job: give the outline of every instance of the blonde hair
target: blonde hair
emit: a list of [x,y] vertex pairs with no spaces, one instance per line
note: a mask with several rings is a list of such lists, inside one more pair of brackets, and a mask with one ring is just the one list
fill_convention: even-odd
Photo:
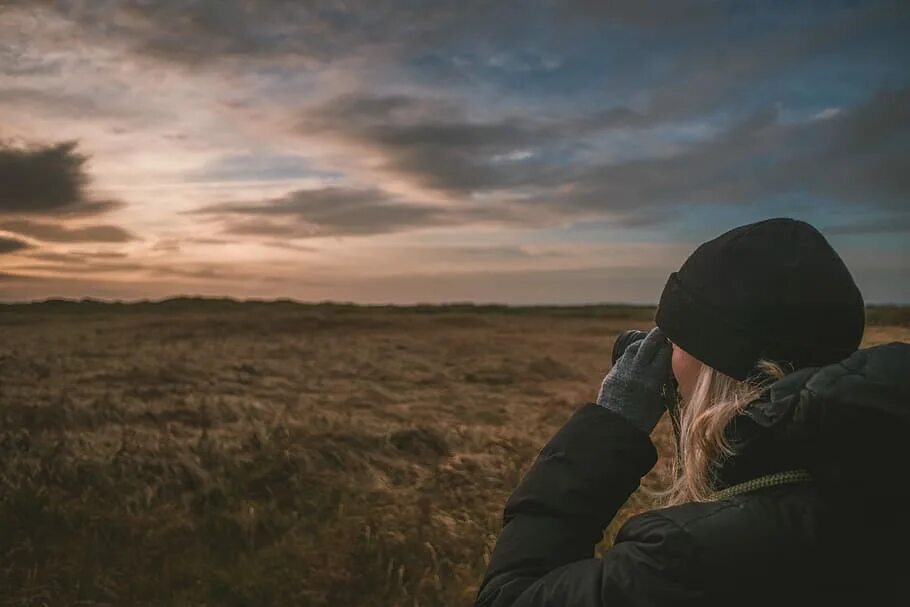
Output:
[[649,492],[665,505],[709,501],[715,489],[717,469],[724,459],[734,454],[724,431],[731,420],[743,411],[748,404],[760,396],[767,386],[788,373],[789,369],[776,362],[766,359],[759,359],[758,368],[766,375],[762,380],[739,381],[702,363],[689,400],[681,404],[679,414],[679,439],[674,464],[672,483],[667,490]]

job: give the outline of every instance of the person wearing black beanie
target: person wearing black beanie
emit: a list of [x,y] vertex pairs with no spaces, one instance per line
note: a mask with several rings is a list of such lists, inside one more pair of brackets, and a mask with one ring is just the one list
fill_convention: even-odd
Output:
[[[899,341],[860,349],[865,327],[865,302],[846,265],[818,230],[802,220],[778,217],[736,227],[698,246],[664,285],[650,332],[628,330],[614,344],[614,361],[594,400],[576,409],[542,449],[504,506],[501,528],[475,599],[475,607],[617,607],[637,605],[721,605],[906,604],[904,559],[893,557],[894,550],[910,544],[910,519],[904,511],[908,473],[904,443],[910,430],[910,345]],[[666,410],[674,424],[677,453],[668,490],[654,493],[655,507],[627,518],[601,557],[593,554],[604,530],[658,460],[650,435]]]
[[735,379],[743,380],[762,375],[755,365],[759,358],[767,358],[788,365],[791,370],[834,363],[846,357],[860,346],[865,326],[865,303],[846,265],[819,231],[806,222],[788,218],[772,218],[732,229],[699,246],[676,272],[670,274],[660,298],[655,321],[671,341],[702,362]]

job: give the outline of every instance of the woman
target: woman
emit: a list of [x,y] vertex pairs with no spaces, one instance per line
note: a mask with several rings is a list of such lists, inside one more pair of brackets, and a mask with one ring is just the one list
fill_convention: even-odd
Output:
[[[631,605],[755,605],[910,604],[910,587],[902,582],[910,551],[906,505],[909,456],[904,446],[910,427],[910,344],[896,342],[858,351],[865,325],[864,301],[844,263],[820,233],[806,222],[776,217],[735,228],[699,246],[665,285],[655,317],[656,328],[629,346],[604,379],[596,401],[580,407],[546,445],[505,505],[502,529],[474,604],[480,607],[611,607]],[[592,555],[608,523],[658,459],[649,435],[666,409],[672,413],[677,444],[676,475],[661,507],[629,518],[601,560]]]

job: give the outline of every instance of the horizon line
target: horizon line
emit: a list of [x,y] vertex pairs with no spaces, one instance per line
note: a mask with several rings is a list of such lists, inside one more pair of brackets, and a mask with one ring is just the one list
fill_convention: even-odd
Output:
[[[599,302],[557,303],[535,303],[521,304],[487,301],[456,300],[443,302],[425,302],[399,303],[393,302],[371,303],[329,299],[319,300],[302,300],[290,297],[262,298],[243,298],[227,295],[209,296],[178,294],[159,298],[140,298],[134,299],[104,298],[85,296],[80,298],[62,297],[52,297],[28,300],[0,300],[0,305],[8,306],[21,305],[35,305],[61,303],[72,304],[137,305],[147,304],[154,305],[184,300],[212,302],[229,302],[237,304],[253,303],[266,304],[327,305],[367,307],[447,307],[462,306],[485,307],[529,308],[538,307],[561,308],[598,307],[615,307],[656,308],[659,303],[605,301]],[[865,302],[864,307],[910,307],[910,302]]]

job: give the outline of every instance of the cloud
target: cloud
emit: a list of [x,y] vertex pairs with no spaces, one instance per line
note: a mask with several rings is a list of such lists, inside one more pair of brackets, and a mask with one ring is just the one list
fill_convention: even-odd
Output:
[[[99,215],[122,206],[119,202],[95,198],[88,190],[90,179],[84,168],[88,157],[78,152],[76,141],[45,145],[13,145],[0,141],[0,230],[44,242],[67,243],[122,243],[138,238],[122,227],[107,224],[70,226],[65,223],[68,219]],[[8,253],[12,242],[20,243],[20,249],[30,245],[19,239],[4,239]],[[29,217],[39,217],[43,221],[35,221]]]
[[59,74],[61,67],[61,61],[57,58],[47,57],[30,49],[6,43],[0,43],[0,74],[11,76],[27,76]]
[[30,244],[22,240],[0,236],[0,254],[11,253],[30,248]]
[[113,225],[99,225],[68,228],[62,225],[24,220],[10,220],[8,221],[0,221],[0,229],[20,234],[44,241],[73,243],[78,242],[102,242],[117,243],[135,240],[137,237],[121,227]]
[[[464,110],[451,100],[403,95],[381,96],[348,94],[311,111],[301,126],[301,132],[329,134],[369,148],[382,159],[384,169],[419,185],[458,196],[447,208],[393,199],[381,191],[334,188],[298,191],[284,197],[250,204],[221,205],[204,210],[233,215],[228,232],[286,237],[329,235],[377,234],[419,227],[467,225],[474,221],[493,221],[515,225],[559,223],[605,213],[624,226],[664,225],[679,216],[681,205],[760,203],[787,197],[902,211],[910,186],[905,158],[899,151],[910,137],[910,88],[873,94],[865,103],[829,115],[823,120],[784,123],[775,109],[760,110],[734,122],[711,138],[678,145],[675,153],[618,161],[596,162],[596,155],[573,154],[573,147],[585,148],[581,133],[614,128],[617,122],[634,119],[621,110],[546,120],[515,116],[484,122],[467,119]],[[494,195],[481,207],[466,196],[478,192]]]
[[[519,247],[462,248],[465,243],[567,242],[576,239],[635,238],[628,226],[691,229],[693,214],[710,222],[768,210],[817,208],[840,221],[832,233],[883,234],[907,225],[907,102],[905,66],[907,9],[897,2],[740,6],[709,0],[673,0],[644,4],[632,0],[523,3],[444,0],[433,2],[351,0],[343,2],[127,1],[0,1],[0,115],[0,228],[6,238],[22,242],[127,242],[140,229],[148,246],[130,248],[130,258],[90,258],[39,247],[4,259],[45,264],[42,272],[120,280],[186,279],[187,284],[219,283],[219,263],[233,272],[252,251],[261,272],[273,273],[303,248],[314,266],[327,261],[337,246],[346,259],[372,251],[341,272],[327,297],[343,292],[352,270],[386,265],[430,273],[443,266],[528,267],[560,262]],[[426,228],[452,230],[432,255],[401,255],[390,265],[394,247],[422,236],[334,242],[296,239],[380,235]],[[131,210],[129,225],[99,218],[119,203],[98,198],[93,182],[146,204]],[[474,291],[469,277],[458,287],[482,297],[504,279],[534,289],[529,273],[511,278],[483,276],[485,288]],[[48,145],[27,147],[2,141],[35,133],[53,136]],[[415,275],[413,293],[442,281]],[[101,173],[90,183],[86,151],[90,150]],[[524,234],[516,228],[555,226],[559,229]],[[496,233],[474,234],[474,227],[501,226]],[[229,240],[202,242],[215,231]]]
[[345,2],[225,2],[221,0],[134,2],[55,3],[47,1],[20,1],[11,3],[34,9],[38,4],[98,35],[125,41],[139,54],[188,65],[210,64],[234,61],[293,60],[309,65],[328,63],[364,53],[386,52],[416,44],[453,27],[484,5],[496,5],[488,0],[444,0],[424,4],[405,1],[385,2],[380,6],[370,0],[349,0]]
[[362,236],[388,233],[420,228],[462,226],[483,223],[492,223],[518,225],[533,225],[535,218],[523,217],[518,207],[503,203],[494,205],[465,202],[459,205],[441,206],[402,200],[380,190],[365,188],[327,187],[319,189],[298,190],[281,197],[246,203],[227,203],[213,205],[189,212],[196,215],[210,216],[223,222],[227,233],[276,237],[301,238],[333,236]]
[[564,156],[558,163],[551,157],[579,146],[575,140],[583,131],[607,127],[615,122],[617,115],[612,112],[600,112],[592,116],[542,120],[524,116],[512,116],[483,120],[467,118],[465,109],[453,100],[435,97],[398,95],[386,96],[363,93],[340,96],[310,110],[298,126],[298,132],[305,137],[328,136],[360,146],[366,146],[380,154],[386,170],[405,176],[423,187],[451,193],[465,193],[558,183],[563,173]]
[[220,157],[188,176],[187,181],[219,182],[285,180],[292,180],[315,176],[330,177],[337,174],[316,171],[309,167],[307,158],[291,154],[275,154],[262,153],[258,154],[231,154]]
[[30,253],[29,257],[35,259],[52,262],[73,264],[74,263],[83,264],[90,260],[99,260],[122,259],[127,258],[127,254],[122,252],[116,252],[100,251],[88,252],[74,251],[65,253],[53,252],[38,252]]
[[[310,114],[307,132],[318,129],[360,145],[366,145],[382,159],[384,168],[419,185],[458,196],[454,205],[463,209],[460,215],[413,205],[368,204],[374,210],[363,215],[364,225],[394,227],[469,222],[474,213],[466,196],[477,192],[494,194],[485,208],[503,221],[535,223],[545,209],[556,222],[598,213],[610,214],[620,223],[639,226],[666,223],[678,214],[676,205],[761,203],[785,197],[904,211],[910,186],[910,173],[903,150],[910,140],[910,87],[871,95],[865,102],[817,120],[783,123],[776,109],[766,108],[734,121],[711,138],[676,145],[674,153],[617,161],[597,162],[597,154],[576,152],[587,147],[581,133],[613,128],[615,120],[629,120],[621,110],[546,121],[514,116],[484,123],[470,121],[451,101],[404,96],[348,96],[335,99]],[[294,232],[288,226],[263,223],[238,226],[239,231],[287,234]],[[347,205],[325,204],[324,212],[342,214],[357,207],[363,213],[368,201],[355,196]],[[264,208],[285,212],[294,206],[291,199]],[[306,194],[297,209],[313,213],[311,196]]]
[[123,120],[135,115],[135,108],[129,108],[119,105],[116,99],[91,93],[76,93],[60,88],[50,88],[44,83],[43,88],[18,86],[4,86],[0,91],[0,106],[7,108],[15,108],[26,111],[31,114],[40,114],[73,120],[83,120],[88,116],[103,116],[108,120]]
[[792,124],[782,123],[774,110],[759,111],[733,124],[714,138],[695,143],[670,156],[582,167],[567,181],[568,188],[534,200],[534,204],[578,209],[626,211],[629,221],[664,223],[687,204],[731,204],[762,203],[786,198],[884,210],[907,214],[906,200],[910,189],[910,173],[905,154],[899,153],[910,141],[910,88],[878,93],[862,104],[821,121],[813,120]]
[[0,213],[60,215],[90,215],[102,213],[118,207],[120,203],[92,198],[87,190],[89,178],[85,170],[86,156],[78,152],[76,142],[66,142],[48,145],[16,146],[0,143]]
[[374,234],[401,230],[411,227],[445,223],[443,213],[430,207],[396,201],[379,190],[329,187],[323,189],[295,191],[283,197],[258,202],[222,204],[203,208],[194,213],[216,215],[235,219],[228,222],[228,232],[236,234],[254,234],[274,236],[303,237]]
[[254,279],[258,277],[234,270],[219,264],[200,263],[175,266],[144,262],[139,260],[93,254],[81,255],[77,253],[63,254],[42,253],[30,255],[41,262],[19,266],[16,270],[28,272],[48,272],[58,276],[74,275],[80,277],[96,274],[109,275],[121,275],[135,281],[150,277],[184,278],[222,280],[231,279]]
[[608,22],[645,28],[679,29],[702,23],[713,23],[724,17],[729,10],[725,3],[714,0],[669,0],[661,2],[642,3],[636,0],[612,0],[608,3],[597,0],[562,0],[557,6],[565,16],[582,19],[597,18]]
[[0,282],[27,282],[35,279],[33,277],[28,275],[18,274],[0,271]]

